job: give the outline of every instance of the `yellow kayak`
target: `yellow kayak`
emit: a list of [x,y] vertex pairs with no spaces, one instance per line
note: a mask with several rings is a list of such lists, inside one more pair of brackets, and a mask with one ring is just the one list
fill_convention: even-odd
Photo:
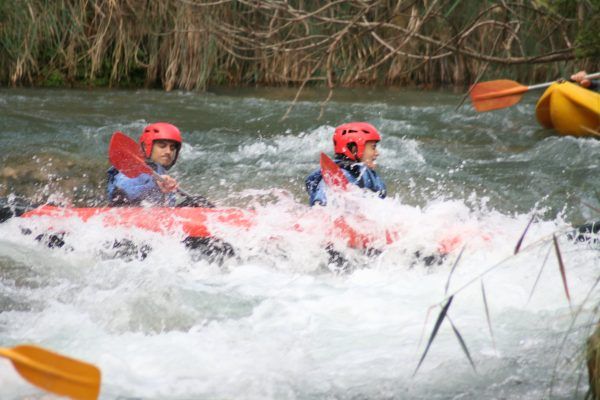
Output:
[[569,82],[557,82],[548,87],[537,103],[536,108],[536,116],[538,121],[543,127],[554,129],[562,135],[585,136],[593,136],[600,137],[600,93],[595,92]]

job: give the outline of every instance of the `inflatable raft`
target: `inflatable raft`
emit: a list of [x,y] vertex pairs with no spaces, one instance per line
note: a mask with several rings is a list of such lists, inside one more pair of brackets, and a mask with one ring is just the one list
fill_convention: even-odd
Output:
[[569,82],[558,82],[551,85],[544,93],[538,101],[536,107],[536,116],[538,121],[543,127],[555,130],[562,135],[585,136],[591,136],[600,137],[600,93],[595,92]]
[[246,230],[252,226],[252,212],[234,208],[198,208],[194,207],[168,208],[120,207],[80,208],[70,208],[45,205],[22,214],[20,218],[47,217],[51,220],[58,221],[70,218],[77,218],[85,222],[92,219],[99,220],[103,226],[113,226],[142,229],[160,233],[170,233],[180,229],[187,237],[203,238],[217,236],[219,230],[230,228]]
[[[85,222],[95,221],[106,227],[116,227],[135,228],[164,234],[183,233],[188,238],[218,238],[223,236],[252,234],[251,230],[256,224],[257,215],[253,211],[236,208],[214,208],[180,207],[175,208],[159,207],[146,208],[142,207],[119,207],[73,208],[44,205],[21,214],[20,219],[43,218],[48,231],[63,231],[62,222],[75,217]],[[322,211],[320,218],[321,226],[316,228],[313,223],[304,224],[302,218],[289,226],[288,230],[309,233],[316,229],[326,232],[334,237],[342,238],[350,248],[368,248],[374,244],[391,244],[394,240],[394,235],[388,231],[376,233],[364,230],[364,218],[329,218],[324,210],[312,209],[312,213]]]
[[[15,216],[24,223],[20,225],[23,233],[28,235],[35,232],[35,238],[49,247],[63,247],[69,234],[70,224],[68,220],[75,218],[87,223],[109,227],[117,227],[141,229],[166,235],[183,235],[186,247],[201,250],[210,255],[218,254],[228,256],[232,255],[236,252],[228,242],[235,238],[243,238],[256,234],[255,229],[262,229],[264,223],[255,211],[236,208],[163,208],[123,207],[73,208],[44,205]],[[334,239],[350,248],[364,251],[368,254],[375,254],[384,247],[402,239],[402,228],[392,229],[376,226],[363,216],[348,216],[330,215],[324,207],[312,208],[307,207],[306,212],[296,215],[287,228],[277,223],[277,229],[303,234],[323,236]],[[442,261],[444,256],[463,245],[465,238],[482,234],[458,229],[452,229],[437,240],[437,252],[430,256],[422,257],[427,264]],[[116,241],[113,247],[120,249],[125,245]],[[143,250],[140,258],[144,258],[147,252]]]

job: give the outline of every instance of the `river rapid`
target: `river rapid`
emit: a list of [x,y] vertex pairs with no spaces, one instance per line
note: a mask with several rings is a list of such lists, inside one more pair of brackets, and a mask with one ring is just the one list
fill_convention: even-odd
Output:
[[[23,196],[34,202],[82,206],[103,205],[108,143],[113,132],[121,131],[136,139],[146,124],[162,120],[179,126],[185,142],[173,174],[187,192],[204,195],[221,207],[239,207],[252,212],[256,222],[247,232],[223,227],[219,235],[234,247],[236,255],[220,264],[185,249],[181,230],[159,233],[105,226],[97,220],[66,219],[52,228],[66,231],[65,246],[53,249],[23,232],[24,226],[35,232],[49,227],[45,218],[10,219],[0,225],[0,345],[7,347],[30,342],[94,364],[102,370],[101,399],[582,399],[588,387],[584,362],[585,340],[598,319],[600,244],[572,242],[566,235],[573,225],[600,219],[599,140],[559,136],[540,128],[534,118],[536,96],[527,94],[517,106],[489,113],[476,113],[469,104],[460,105],[461,93],[389,89],[339,89],[327,103],[327,92],[309,89],[293,104],[294,89],[218,90],[207,93],[100,90],[3,90],[0,94],[0,197]],[[384,201],[362,193],[332,194],[328,208],[309,210],[303,179],[318,166],[320,151],[332,155],[331,137],[335,126],[348,121],[369,121],[382,132],[378,170],[389,188]],[[375,240],[373,255],[348,247],[344,238],[326,229],[329,221],[341,216],[380,238],[393,231],[395,241]],[[23,380],[7,360],[0,360],[0,398],[53,398]],[[144,259],[137,254],[121,257],[107,244],[124,238],[152,249]],[[353,267],[346,274],[330,270],[325,246],[331,242]],[[415,375],[438,315],[452,295],[452,303],[436,337]],[[555,247],[560,248],[569,294],[567,298]],[[449,253],[427,264],[425,256],[438,254],[443,246]],[[458,331],[474,363],[473,369],[456,335]],[[518,255],[514,248],[533,217]]]

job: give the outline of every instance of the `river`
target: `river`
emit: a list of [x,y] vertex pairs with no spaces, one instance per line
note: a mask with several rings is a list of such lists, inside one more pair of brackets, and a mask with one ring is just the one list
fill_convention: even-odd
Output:
[[[294,104],[295,89],[223,89],[204,93],[121,90],[12,89],[0,91],[0,196],[21,196],[37,202],[90,206],[103,204],[108,142],[114,131],[121,131],[136,139],[149,122],[168,121],[180,127],[185,142],[173,174],[187,192],[203,194],[220,206],[252,210],[257,222],[250,232],[223,231],[221,236],[233,246],[237,254],[220,265],[184,249],[180,232],[161,234],[69,219],[64,222],[66,247],[51,248],[23,233],[23,220],[14,218],[0,224],[0,345],[34,343],[97,365],[102,371],[101,399],[484,399],[583,398],[588,385],[583,353],[585,341],[598,317],[594,310],[600,299],[594,285],[600,274],[600,244],[572,242],[565,234],[571,226],[600,218],[599,140],[557,136],[534,121],[536,95],[527,94],[517,106],[493,112],[476,113],[467,102],[460,107],[461,93],[402,89],[338,89],[326,103],[327,92],[308,88]],[[317,212],[351,218],[377,231],[394,230],[397,239],[370,255],[346,247],[342,239],[319,227],[322,216],[308,209],[303,179],[318,166],[320,151],[332,155],[331,135],[336,125],[354,120],[372,122],[382,133],[378,171],[388,185],[388,198],[381,200],[355,193],[348,198],[334,194],[330,206]],[[0,360],[0,396],[4,399],[43,398],[42,392],[24,381],[6,360]],[[147,257],[115,257],[106,244],[124,237],[152,248]],[[334,243],[354,267],[349,273],[334,273],[327,266],[326,243]],[[455,295],[448,314],[418,371],[414,374],[438,315],[451,294]],[[449,253],[428,266],[420,255],[434,254],[448,241],[453,242]],[[554,234],[561,252],[570,298],[566,296],[552,238]],[[464,340],[475,367],[471,367],[449,320]],[[520,253],[513,255],[516,244],[533,216]],[[44,222],[33,219],[27,222],[33,230]],[[292,229],[299,220],[312,229]]]

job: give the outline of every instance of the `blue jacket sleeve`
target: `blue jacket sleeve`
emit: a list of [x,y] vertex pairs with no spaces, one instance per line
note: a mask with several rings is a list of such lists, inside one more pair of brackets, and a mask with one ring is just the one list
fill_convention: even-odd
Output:
[[[163,206],[175,206],[177,198],[175,193],[162,193],[156,182],[152,176],[148,174],[142,174],[134,178],[130,178],[112,168],[108,172],[108,179],[107,192],[110,205],[119,205],[128,204],[132,205],[139,204],[143,201],[156,205]],[[165,170],[159,167],[156,172],[159,174],[164,174]]]
[[142,174],[134,178],[130,178],[119,172],[113,179],[108,188],[108,194],[109,198],[112,198],[114,193],[117,189],[124,193],[129,201],[134,202],[138,202],[150,196],[153,191],[159,190],[157,184],[151,176],[147,174]]
[[386,187],[383,181],[375,171],[367,167],[363,164],[354,164],[359,166],[359,172],[357,176],[353,176],[348,170],[341,168],[350,183],[353,183],[361,188],[370,190],[377,193],[380,198],[386,198]]
[[385,198],[387,194],[386,189],[386,185],[377,173],[373,170],[365,167],[364,171],[361,172],[361,177],[364,183],[364,187],[369,189],[372,191],[377,193],[380,198]]
[[320,169],[315,171],[308,176],[305,181],[307,191],[309,195],[309,201],[310,207],[318,203],[325,206],[327,202],[325,190],[325,185],[321,173]]
[[[380,198],[386,198],[386,185],[375,171],[363,166],[360,171],[359,175],[355,176],[349,171],[344,168],[341,169],[343,173],[350,183],[354,184],[362,188],[370,190],[377,193]],[[327,205],[327,200],[325,190],[325,185],[320,170],[316,170],[307,177],[305,181],[307,191],[309,195],[309,204],[312,206],[318,203],[322,205]]]

